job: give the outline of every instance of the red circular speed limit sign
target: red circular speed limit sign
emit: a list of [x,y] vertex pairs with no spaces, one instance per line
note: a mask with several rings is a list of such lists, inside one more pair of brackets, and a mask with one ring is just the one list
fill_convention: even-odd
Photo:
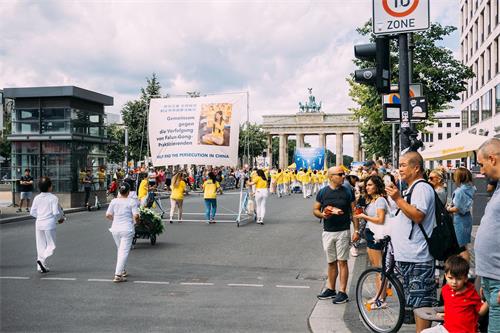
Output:
[[418,6],[420,0],[382,0],[382,4],[385,11],[390,15],[394,17],[404,17],[412,13]]

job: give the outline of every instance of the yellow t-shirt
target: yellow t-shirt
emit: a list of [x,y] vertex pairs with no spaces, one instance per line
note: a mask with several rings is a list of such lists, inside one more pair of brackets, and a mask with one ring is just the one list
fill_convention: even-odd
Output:
[[257,176],[256,175],[255,180],[251,181],[255,183],[256,190],[257,189],[266,189],[267,187],[267,181],[263,179],[259,176]]
[[148,178],[144,178],[141,182],[139,186],[138,197],[140,200],[147,196],[148,192]]
[[172,191],[170,197],[171,199],[178,200],[183,200],[184,198],[184,192],[186,187],[186,183],[182,180],[181,179],[177,187],[175,187],[172,185],[171,184],[171,189]]
[[284,183],[284,176],[283,172],[278,172],[276,175],[276,183],[279,185]]
[[312,180],[312,183],[317,184],[319,182],[318,178],[318,174],[314,174],[314,172],[311,176]]
[[217,191],[220,187],[219,183],[217,182],[214,183],[211,179],[209,179],[203,184],[204,192],[204,199],[216,199]]
[[297,180],[300,182],[302,182],[302,177],[304,176],[304,172],[303,171],[299,171],[297,175]]
[[221,123],[223,124],[217,123],[219,122],[214,122],[213,131],[213,133],[212,134],[217,137],[221,137],[222,138],[224,134],[224,122]]
[[291,177],[289,172],[287,170],[284,174],[284,181],[285,183],[289,183],[291,181]]
[[310,172],[306,172],[301,178],[302,179],[302,183],[306,183],[307,184],[311,182],[311,174]]

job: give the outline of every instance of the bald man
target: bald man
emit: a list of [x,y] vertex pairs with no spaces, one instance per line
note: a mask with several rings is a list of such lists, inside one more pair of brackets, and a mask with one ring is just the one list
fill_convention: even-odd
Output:
[[[392,224],[391,236],[396,264],[403,277],[403,288],[405,292],[406,306],[410,308],[432,307],[436,305],[436,286],[434,278],[435,270],[435,260],[429,252],[428,244],[421,230],[416,224],[421,224],[426,234],[430,237],[436,222],[435,213],[435,193],[431,184],[425,182],[423,177],[424,169],[423,157],[417,152],[409,152],[401,156],[399,163],[399,172],[401,177],[408,185],[408,192],[412,191],[410,204],[403,197],[396,186],[392,184],[386,188],[386,192],[395,202],[400,210],[396,217],[397,221]],[[418,333],[431,326],[431,322],[415,316],[416,332]],[[412,315],[413,311],[407,314]]]
[[[500,228],[500,188],[498,184],[486,207],[477,232],[474,246],[476,271],[477,275],[481,276],[481,283],[484,296],[490,307],[488,332],[500,332],[500,238],[499,234]],[[492,138],[485,142],[480,148],[477,155],[481,173],[493,180],[499,181],[500,175],[500,139],[496,138]]]
[[[343,185],[345,176],[345,171],[340,167],[333,167],[328,170],[329,185],[320,190],[317,195],[313,208],[313,214],[317,217],[323,219],[323,226],[322,241],[328,264],[326,288],[317,297],[320,299],[332,299],[333,304],[341,304],[348,302],[348,297],[346,293],[348,277],[348,267],[347,262],[349,255],[349,251],[351,238],[350,233],[350,224],[352,213],[354,210],[355,200],[351,190]],[[354,231],[352,238],[353,242],[359,240],[359,228],[357,219],[353,219]],[[335,287],[338,275],[340,275],[339,292],[336,293]]]

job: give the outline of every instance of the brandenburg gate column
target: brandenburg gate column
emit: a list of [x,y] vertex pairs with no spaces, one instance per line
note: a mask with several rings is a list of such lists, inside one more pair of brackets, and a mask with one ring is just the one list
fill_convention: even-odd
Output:
[[343,164],[343,134],[342,132],[338,132],[337,134],[336,132],[336,166],[339,166]]
[[279,168],[283,169],[287,167],[288,165],[288,135],[284,134],[280,134],[279,137]]
[[[322,148],[326,149],[326,134],[324,133],[320,133],[319,136],[319,146]],[[323,169],[327,164],[327,155],[325,150],[325,155]]]
[[272,157],[272,135],[268,135],[267,142],[267,151],[266,149],[268,160],[269,158],[269,168],[272,168],[273,164]]
[[305,135],[303,134],[296,134],[296,147],[300,148],[305,146],[305,143],[304,139]]
[[360,159],[360,134],[356,132],[354,133],[353,134],[353,161],[359,161]]

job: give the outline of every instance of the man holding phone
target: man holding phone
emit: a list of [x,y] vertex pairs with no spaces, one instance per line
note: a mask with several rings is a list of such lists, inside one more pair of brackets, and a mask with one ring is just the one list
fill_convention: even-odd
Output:
[[[313,214],[317,217],[323,219],[323,224],[324,230],[322,236],[323,247],[326,254],[328,266],[328,277],[325,290],[317,296],[320,299],[333,299],[333,304],[340,304],[348,302],[348,297],[346,293],[348,277],[348,267],[347,262],[349,255],[350,241],[357,241],[359,238],[359,227],[358,220],[353,218],[354,232],[351,240],[350,229],[350,223],[355,204],[355,199],[351,191],[343,185],[345,174],[344,170],[340,167],[331,167],[328,172],[329,185],[318,192],[313,208]],[[340,274],[339,289],[339,293],[335,291],[336,280]]]

